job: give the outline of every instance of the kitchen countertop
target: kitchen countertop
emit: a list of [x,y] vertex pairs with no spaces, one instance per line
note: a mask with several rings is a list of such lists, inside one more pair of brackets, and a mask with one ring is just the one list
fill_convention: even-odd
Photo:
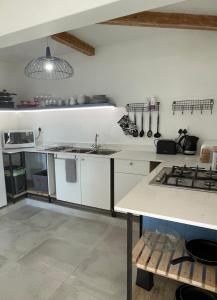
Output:
[[45,148],[42,147],[38,148],[37,147],[31,148],[22,148],[6,149],[2,149],[2,152],[7,154],[11,154],[23,152],[43,153],[54,154],[60,156],[62,157],[60,158],[69,158],[72,156],[82,156],[95,157],[112,158],[112,155],[95,154],[83,153],[76,153],[64,151],[50,151],[46,149],[50,147],[49,146]]
[[199,160],[199,156],[171,155],[159,155],[152,151],[132,150],[122,150],[114,154],[109,155],[80,154],[48,151],[42,148],[21,148],[17,149],[4,149],[2,153],[36,152],[43,153],[49,153],[65,155],[68,157],[71,155],[79,155],[93,157],[102,157],[118,159],[132,160],[155,161],[162,163],[147,176],[143,179],[115,206],[115,210],[124,213],[132,213],[136,215],[142,215],[171,221],[193,225],[217,230],[217,193],[175,188],[166,186],[158,186],[150,185],[149,183],[160,171],[164,167],[175,165],[181,165],[194,166],[198,165],[207,168],[211,165],[207,164],[201,164]]
[[[112,146],[108,147],[105,146],[100,149],[113,149],[117,151],[116,153],[110,155],[81,153],[71,153],[73,152],[56,151],[58,152],[46,150],[49,146],[44,147],[40,146],[42,147],[26,148],[6,149],[2,149],[2,152],[10,154],[22,152],[30,152],[47,153],[56,154],[64,158],[64,157],[68,158],[73,155],[79,156],[98,157],[111,158],[125,160],[149,161],[161,162],[168,163],[174,165],[183,165],[185,164],[191,166],[196,165],[200,165],[200,160],[198,155],[191,156],[179,154],[173,155],[167,155],[157,154],[154,151],[132,150],[123,149],[123,150],[113,148]],[[201,164],[204,166],[206,164]]]
[[36,148],[15,148],[13,149],[2,149],[2,152],[8,154],[18,153],[23,152],[42,152],[42,151]]
[[[2,149],[3,153],[14,154],[12,153],[27,152],[31,152],[46,153],[66,155],[68,156],[71,155],[76,155],[100,157],[112,158],[116,159],[131,160],[147,161],[166,162],[170,162],[172,161],[174,165],[182,163],[183,164],[195,163],[198,164],[199,162],[199,156],[187,156],[176,154],[178,155],[161,155],[157,154],[153,151],[133,150],[116,150],[117,152],[113,154],[109,155],[80,153],[73,153],[61,151],[56,152],[54,151],[44,150],[50,147],[48,146],[46,147],[25,148],[7,149]],[[113,147],[112,146],[108,147],[107,148],[106,145],[101,149],[113,149]]]
[[124,213],[131,213],[137,215],[141,215],[181,223],[217,230],[217,193],[214,192],[198,191],[165,186],[158,186],[150,185],[149,183],[160,171],[164,167],[168,167],[174,165],[178,165],[182,166],[185,162],[189,166],[193,166],[197,165],[207,168],[211,165],[207,164],[200,164],[198,155],[194,157],[179,155],[177,155],[173,158],[166,156],[163,162],[147,176],[143,179],[115,206],[115,210]]
[[182,163],[182,164],[195,163],[199,164],[199,157],[198,155],[192,156],[183,155],[181,154],[171,155],[157,154],[156,152],[152,151],[132,150],[123,150],[111,155],[111,157],[116,159],[135,160],[151,161],[162,162],[172,162],[174,165]]

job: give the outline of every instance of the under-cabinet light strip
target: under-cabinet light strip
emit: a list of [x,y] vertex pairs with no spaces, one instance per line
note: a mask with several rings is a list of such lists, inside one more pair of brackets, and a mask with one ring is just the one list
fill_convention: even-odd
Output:
[[74,108],[76,107],[68,108],[55,108],[49,109],[50,108],[41,109],[27,109],[21,110],[23,109],[15,110],[0,110],[0,112],[17,112],[15,113],[24,112],[36,112],[47,111],[45,112],[58,111],[78,110],[89,109],[107,109],[115,109],[115,106],[111,106],[110,105],[106,106],[102,106],[96,107],[98,106],[92,107],[80,107]]

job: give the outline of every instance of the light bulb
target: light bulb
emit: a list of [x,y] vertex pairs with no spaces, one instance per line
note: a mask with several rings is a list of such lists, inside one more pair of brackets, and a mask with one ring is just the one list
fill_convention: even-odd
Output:
[[50,62],[46,62],[44,66],[45,70],[49,72],[50,72],[54,69],[54,65]]

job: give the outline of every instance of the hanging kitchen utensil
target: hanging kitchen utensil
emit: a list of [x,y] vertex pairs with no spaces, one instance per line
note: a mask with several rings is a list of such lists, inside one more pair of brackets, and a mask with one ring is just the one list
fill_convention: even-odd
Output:
[[159,102],[157,103],[158,107],[157,122],[157,131],[154,135],[155,138],[160,138],[161,136],[160,132],[159,131],[159,126],[160,118],[159,107],[160,103]]
[[188,254],[190,255],[188,256],[183,256],[172,260],[169,262],[173,265],[184,262],[185,261],[189,261],[193,262],[197,261],[203,264],[209,265],[213,265],[217,266],[217,241],[214,241],[202,239],[192,239],[194,240],[187,241],[185,246]]
[[151,128],[152,122],[151,107],[150,102],[149,104],[149,129],[147,133],[147,135],[149,138],[152,137],[152,133],[153,135]]
[[134,112],[134,123],[136,128],[133,130],[133,137],[138,137],[138,132],[137,123],[137,119],[136,112]]
[[144,130],[144,112],[142,109],[141,120],[141,130],[139,136],[142,137],[143,137],[145,133]]

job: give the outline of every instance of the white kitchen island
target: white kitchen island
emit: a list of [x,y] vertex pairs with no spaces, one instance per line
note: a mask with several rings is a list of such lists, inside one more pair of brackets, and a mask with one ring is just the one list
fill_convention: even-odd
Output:
[[[217,230],[217,193],[175,188],[176,187],[161,186],[149,185],[150,181],[160,172],[162,168],[174,165],[184,165],[185,163],[189,166],[194,166],[200,163],[196,157],[191,161],[189,157],[182,156],[182,160],[180,157],[174,157],[174,161],[170,156],[170,162],[167,161],[167,157],[161,164],[133,188],[115,207],[115,210],[127,214],[128,232],[128,247],[127,251],[128,259],[128,271],[127,294],[127,300],[132,300],[132,216],[135,215],[145,216],[186,224]],[[213,286],[213,291],[216,291],[216,283],[212,277],[212,280],[211,286]],[[142,245],[140,250],[139,248],[139,242],[133,252],[142,251]],[[202,164],[203,167],[208,167],[208,165]],[[157,273],[154,268],[153,273]],[[143,270],[149,270],[144,267]],[[198,271],[200,271],[202,275],[202,269]],[[175,277],[170,277],[176,279]]]

